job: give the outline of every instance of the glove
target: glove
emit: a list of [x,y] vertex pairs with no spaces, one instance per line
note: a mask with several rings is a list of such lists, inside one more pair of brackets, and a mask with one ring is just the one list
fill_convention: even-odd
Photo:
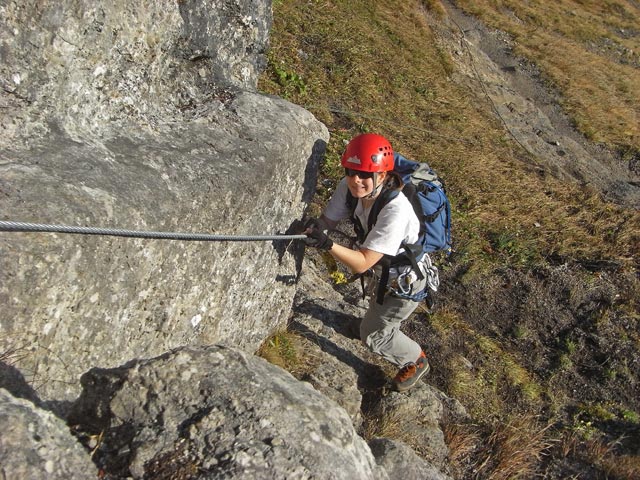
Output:
[[304,223],[303,227],[306,231],[314,229],[320,229],[321,227],[320,222],[317,218],[309,217]]
[[333,242],[326,233],[318,229],[314,229],[306,233],[308,239],[305,239],[305,243],[309,246],[318,248],[322,250],[329,250],[333,247]]
[[324,231],[323,232],[317,219],[311,217],[305,224],[305,229],[304,233],[308,236],[305,240],[306,245],[324,250],[329,250],[333,247],[333,242]]

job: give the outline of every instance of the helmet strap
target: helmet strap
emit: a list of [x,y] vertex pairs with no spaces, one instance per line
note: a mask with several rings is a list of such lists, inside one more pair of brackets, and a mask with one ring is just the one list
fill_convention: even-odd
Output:
[[373,177],[373,188],[372,192],[364,197],[362,198],[375,198],[383,187],[384,183],[378,183],[378,176],[379,176],[378,172],[374,172]]

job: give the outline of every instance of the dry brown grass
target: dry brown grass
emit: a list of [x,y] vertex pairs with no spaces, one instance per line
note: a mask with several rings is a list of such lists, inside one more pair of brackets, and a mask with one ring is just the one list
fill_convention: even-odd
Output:
[[605,457],[601,465],[610,480],[631,480],[640,478],[640,456],[622,455],[617,456],[609,454]]
[[14,365],[29,355],[29,349],[24,346],[11,346],[0,353],[0,362],[9,365]]
[[446,10],[442,4],[441,0],[422,0],[421,3],[429,12],[441,18],[446,16]]
[[616,454],[616,450],[619,446],[619,440],[613,441],[606,441],[600,438],[584,438],[583,434],[573,431],[564,435],[559,445],[562,455],[566,457],[571,456],[581,458],[588,463],[594,466],[603,473],[605,478],[613,480],[626,480],[639,478],[640,466],[640,456],[636,455],[622,455]]
[[549,427],[540,425],[533,416],[515,416],[509,421],[497,424],[486,433],[480,427],[469,424],[449,424],[444,427],[445,441],[450,451],[450,460],[458,478],[472,478],[480,480],[508,480],[533,478],[537,476],[537,467],[540,460],[555,443],[548,435]]
[[637,71],[640,64],[640,37],[637,33],[640,8],[636,2],[623,0],[609,1],[593,0],[545,2],[542,9],[540,2],[523,2],[515,0],[488,1],[484,0],[458,0],[457,4],[495,27],[510,33],[516,41],[516,52],[527,57],[541,67],[546,76],[565,96],[564,107],[574,119],[578,127],[589,139],[615,146],[633,146],[636,150],[640,149],[640,76]]
[[479,462],[475,467],[475,478],[485,480],[500,480],[525,479],[534,477],[536,473],[536,468],[542,456],[550,449],[554,442],[547,437],[548,426],[539,425],[535,418],[530,416],[513,417],[509,422],[496,425],[494,429],[486,440],[478,454],[480,458]]
[[484,442],[482,436],[477,427],[471,425],[450,423],[443,426],[444,439],[449,451],[449,455],[450,461],[457,474],[457,477],[462,478],[462,473],[466,470],[472,468],[474,456],[476,452]]
[[363,421],[361,431],[361,435],[367,441],[379,437],[387,438],[402,442],[416,449],[420,447],[419,435],[413,430],[406,428],[407,423],[407,419],[403,418],[401,414],[394,412],[385,415],[381,415],[371,412],[363,412]]

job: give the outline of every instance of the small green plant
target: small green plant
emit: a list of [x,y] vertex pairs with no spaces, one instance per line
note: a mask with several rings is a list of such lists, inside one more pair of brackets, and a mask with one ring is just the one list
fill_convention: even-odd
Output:
[[572,354],[576,352],[577,350],[577,343],[569,339],[568,338],[565,342],[565,347],[568,354]]
[[296,344],[296,337],[294,333],[283,330],[275,333],[265,340],[258,350],[257,355],[271,363],[289,371],[295,370],[299,362]]
[[275,74],[277,78],[278,82],[285,90],[285,91],[290,93],[294,91],[300,94],[305,94],[307,89],[307,85],[304,81],[297,73],[289,71],[277,65],[272,65]]
[[639,414],[633,411],[624,409],[621,413],[622,418],[627,421],[636,424],[640,423],[640,416]]
[[580,410],[586,416],[591,419],[599,421],[607,421],[615,419],[616,415],[605,405],[598,403],[594,403],[587,405],[583,405]]
[[535,241],[527,237],[524,233],[504,229],[497,231],[489,231],[487,235],[491,251],[498,254],[502,259],[506,259],[511,263],[520,266],[529,266],[535,263],[540,257]]
[[337,271],[333,271],[330,275],[332,279],[336,285],[344,284],[348,283],[348,280],[346,276],[343,272]]
[[560,355],[559,360],[559,365],[561,369],[566,370],[570,369],[573,367],[573,363],[569,354],[564,353]]
[[525,326],[519,325],[515,325],[513,329],[513,336],[517,339],[523,339],[527,337],[529,333],[528,330]]
[[594,427],[592,422],[579,419],[575,422],[572,427],[573,431],[577,433],[579,436],[585,440],[588,440],[592,438],[597,434],[598,430]]

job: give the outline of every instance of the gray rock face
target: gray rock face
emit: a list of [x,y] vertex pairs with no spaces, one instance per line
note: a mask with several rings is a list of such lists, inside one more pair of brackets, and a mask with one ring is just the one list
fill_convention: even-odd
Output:
[[87,453],[81,445],[70,433],[64,422],[49,412],[36,407],[29,401],[15,398],[5,390],[0,388],[0,428],[2,432],[0,436],[0,472],[3,478],[15,480],[26,480],[43,478],[64,480],[75,479],[97,478],[98,471]]
[[[0,153],[0,208],[3,220],[144,230],[213,233],[237,235],[284,233],[301,213],[314,185],[313,172],[329,132],[307,112],[287,102],[247,91],[254,88],[271,19],[269,2],[231,1],[148,2],[143,9],[124,2],[32,1],[6,4],[2,8],[3,26],[0,32],[2,95]],[[43,400],[70,400],[78,396],[80,375],[93,366],[114,367],[132,358],[151,357],[180,345],[227,342],[252,352],[270,332],[287,319],[295,290],[296,262],[286,245],[272,242],[230,243],[185,242],[44,234],[0,233],[0,351],[22,348],[17,367]]]
[[390,478],[408,480],[450,480],[450,477],[442,473],[428,462],[420,457],[408,446],[400,442],[385,438],[373,438],[369,444],[378,464],[385,468]]
[[72,410],[70,421],[86,434],[105,432],[94,458],[109,474],[137,478],[176,478],[180,473],[191,472],[194,478],[270,478],[281,479],[304,478],[366,479],[387,478],[385,472],[377,466],[368,446],[356,433],[346,412],[335,403],[317,392],[309,384],[295,380],[291,375],[261,359],[230,348],[212,346],[182,348],[148,361],[133,362],[120,368],[109,370],[93,369],[83,377],[84,391]]
[[133,119],[141,130],[154,129],[198,115],[206,104],[226,96],[223,86],[230,85],[254,90],[260,66],[265,63],[263,54],[266,47],[272,18],[270,0],[187,0],[176,2],[153,0],[141,5],[123,1],[49,0],[26,0],[18,2],[6,2],[0,9],[3,20],[0,32],[2,98],[2,148],[50,135],[58,125],[75,140],[111,136]]
[[[225,341],[253,351],[274,327],[287,319],[295,289],[291,282],[297,273],[293,256],[271,242],[235,243],[182,242],[6,233],[0,246],[0,296],[3,305],[0,343],[29,345],[29,353],[17,364],[27,379],[40,385],[41,397],[73,398],[78,390],[73,386],[82,372],[93,366],[114,366],[131,358],[151,356],[182,344]],[[255,129],[256,139],[243,140],[205,125],[191,125],[167,137],[119,138],[105,143],[103,148],[74,143],[63,138],[39,147],[38,159],[33,157],[33,150],[12,153],[12,160],[0,166],[0,172],[10,189],[0,200],[0,209],[24,221],[171,231],[193,231],[233,234],[259,234],[283,232],[302,214],[306,163],[314,154],[313,118],[300,113],[301,123],[290,123],[277,133],[283,144],[267,144],[268,139]],[[292,106],[245,92],[232,105],[244,119],[274,125],[272,116],[288,115]],[[269,158],[287,162],[291,168],[285,170]],[[210,138],[219,143],[211,147]]]
[[376,417],[394,422],[396,430],[404,436],[415,439],[422,457],[429,461],[436,468],[443,468],[447,466],[448,448],[444,441],[444,435],[439,425],[440,420],[443,419],[444,409],[441,399],[442,394],[431,386],[425,385],[413,389],[402,394],[394,392],[383,398],[376,408]]
[[184,38],[188,46],[184,53],[191,53],[190,59],[211,68],[216,83],[231,84],[239,86],[255,85],[259,73],[266,63],[262,55],[265,51],[269,31],[271,27],[271,1],[259,0],[245,0],[223,1],[219,0],[197,1],[191,0],[179,3],[179,9],[185,25]]

